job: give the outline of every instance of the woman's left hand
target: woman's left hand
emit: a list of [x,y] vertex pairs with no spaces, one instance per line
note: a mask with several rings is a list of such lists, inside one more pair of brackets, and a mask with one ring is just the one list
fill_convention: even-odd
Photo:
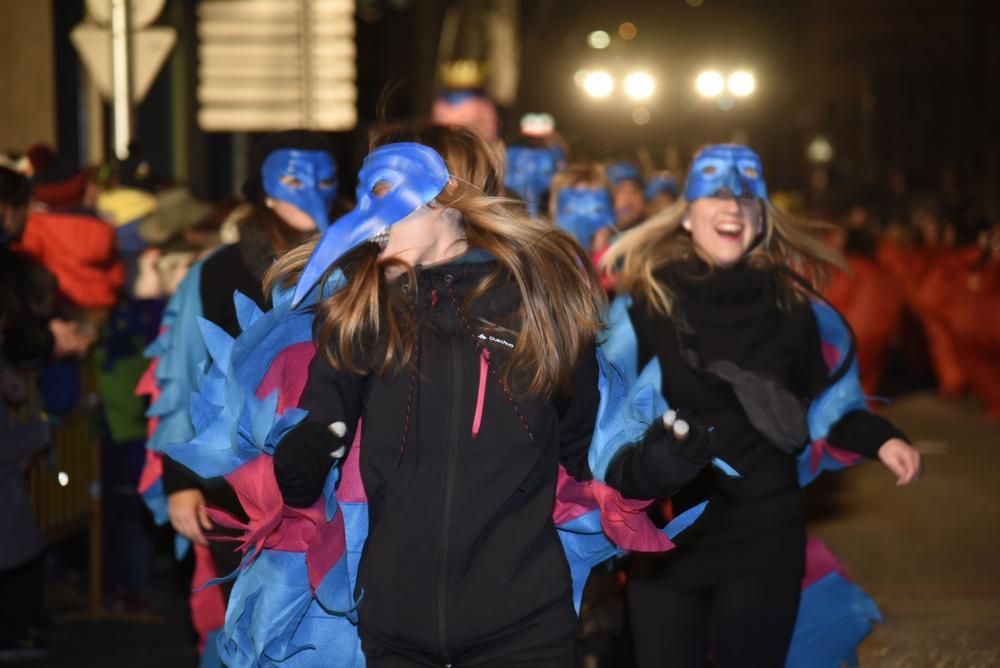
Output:
[[883,463],[897,478],[897,485],[901,486],[910,484],[918,480],[922,472],[921,454],[905,441],[899,438],[892,438],[885,442],[878,451],[878,457]]

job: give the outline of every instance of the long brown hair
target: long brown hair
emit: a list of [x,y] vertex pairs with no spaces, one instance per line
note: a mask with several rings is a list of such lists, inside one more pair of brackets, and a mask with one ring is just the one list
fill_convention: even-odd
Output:
[[[696,255],[692,239],[682,224],[688,212],[688,202],[683,197],[675,203],[619,237],[602,258],[601,268],[617,274],[616,288],[618,292],[638,296],[664,315],[670,314],[673,298],[668,288],[654,276],[658,270],[674,262],[694,259]],[[846,269],[846,263],[837,251],[825,244],[819,236],[831,227],[824,223],[799,218],[782,211],[769,201],[764,201],[765,223],[761,238],[746,256],[748,264],[762,269],[775,270],[779,283],[779,299],[784,306],[790,301],[804,298],[800,284],[781,269],[786,268],[804,278],[815,289],[820,289],[826,284],[832,267]]]
[[[369,148],[406,141],[433,147],[445,160],[452,178],[434,205],[458,210],[469,248],[483,249],[497,258],[497,270],[484,277],[465,299],[464,309],[498,283],[513,281],[521,292],[520,324],[514,351],[503,371],[503,378],[525,379],[515,390],[543,398],[569,386],[572,370],[581,352],[596,339],[605,298],[585,253],[572,238],[547,221],[526,217],[521,203],[499,196],[503,181],[503,155],[469,130],[423,124],[384,126],[373,133]],[[381,259],[377,244],[364,244],[337,263],[349,280],[348,287],[327,298],[318,308],[316,332],[320,350],[332,367],[361,372],[374,341],[379,341],[380,359],[370,367],[382,375],[412,362],[415,344],[412,298],[403,291],[391,289],[384,272],[389,265],[401,266],[405,273],[399,280],[415,285],[414,269],[396,259]],[[284,255],[266,276],[266,289],[295,283],[315,245],[315,240]],[[492,328],[503,329],[498,323],[484,323]]]

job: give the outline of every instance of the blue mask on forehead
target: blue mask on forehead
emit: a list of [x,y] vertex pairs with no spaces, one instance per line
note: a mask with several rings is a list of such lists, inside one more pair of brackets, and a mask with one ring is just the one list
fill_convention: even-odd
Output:
[[279,149],[268,154],[261,167],[261,176],[264,190],[268,197],[292,204],[309,215],[315,223],[318,230],[325,231],[329,225],[329,207],[336,194],[337,186],[336,167],[333,158],[328,152],[320,150]]
[[673,175],[665,173],[659,173],[652,176],[647,182],[645,190],[645,198],[650,201],[660,194],[667,194],[675,198],[679,196],[679,185],[677,180]]
[[608,165],[606,169],[608,178],[614,188],[625,181],[632,181],[638,184],[641,188],[643,184],[641,172],[637,166],[628,162],[616,162]]
[[685,198],[689,201],[704,197],[716,196],[722,191],[726,190],[738,197],[756,197],[765,201],[768,195],[761,162],[759,156],[750,148],[735,144],[720,144],[706,147],[696,155],[689,171],[685,191]]
[[542,196],[548,191],[551,178],[559,169],[563,162],[563,152],[557,147],[538,148],[519,146],[511,146],[507,148],[507,166],[504,184],[506,189],[514,193],[525,201],[532,216],[538,216]]
[[[367,156],[358,175],[357,204],[352,210],[337,220],[325,231],[310,258],[295,288],[292,304],[298,304],[309,292],[327,270],[347,253],[366,242],[429,203],[444,190],[450,179],[448,169],[442,157],[433,149],[418,143],[401,142],[378,147]],[[377,197],[374,191],[380,184],[389,190]]]
[[589,247],[594,234],[600,229],[614,224],[614,210],[611,196],[606,189],[574,188],[570,187],[561,189],[558,194],[555,218],[558,225],[574,236],[585,249]]

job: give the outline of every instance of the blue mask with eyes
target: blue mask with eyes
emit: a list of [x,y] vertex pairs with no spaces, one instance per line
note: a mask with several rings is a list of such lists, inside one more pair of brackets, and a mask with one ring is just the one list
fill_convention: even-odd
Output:
[[656,173],[647,182],[645,190],[645,199],[650,200],[661,194],[667,194],[675,198],[679,196],[679,184],[676,178],[672,174],[666,173]]
[[[292,304],[298,304],[309,292],[327,270],[347,253],[366,242],[383,239],[389,228],[432,201],[443,191],[450,178],[448,169],[442,157],[433,149],[418,143],[401,142],[378,147],[367,156],[358,175],[357,204],[352,210],[337,220],[324,232],[310,258],[295,288]],[[376,196],[376,186],[386,191]]]
[[563,162],[563,153],[558,147],[538,148],[518,146],[507,147],[507,168],[504,184],[506,189],[514,193],[526,202],[530,215],[538,216],[541,198],[548,190],[551,179]]
[[585,249],[589,247],[594,234],[600,229],[614,224],[614,210],[611,196],[606,189],[574,188],[562,188],[558,194],[555,218],[558,225],[574,236]]
[[641,173],[637,166],[628,162],[619,162],[609,164],[606,170],[607,176],[613,187],[616,187],[624,181],[634,181],[642,187],[643,181]]
[[754,151],[745,146],[733,144],[720,144],[706,147],[696,155],[688,174],[684,197],[689,201],[704,197],[712,197],[725,190],[738,197],[755,197],[763,200],[767,200],[767,190],[760,158]]
[[328,152],[320,150],[280,149],[270,153],[261,165],[261,175],[263,188],[268,197],[292,204],[310,216],[321,232],[329,227],[329,207],[336,194],[337,186],[336,167],[333,158]]

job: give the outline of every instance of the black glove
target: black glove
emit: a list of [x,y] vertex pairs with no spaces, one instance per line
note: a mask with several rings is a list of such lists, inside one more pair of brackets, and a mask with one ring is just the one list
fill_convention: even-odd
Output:
[[712,459],[714,442],[712,431],[692,419],[683,412],[670,410],[646,431],[641,441],[623,447],[610,463],[606,475],[606,482],[628,498],[642,499],[667,497],[672,495],[698,474]]
[[303,508],[311,506],[321,494],[331,467],[347,454],[346,427],[341,421],[328,426],[317,423],[302,422],[287,433],[275,449],[274,458],[275,476],[284,501],[289,506]]

